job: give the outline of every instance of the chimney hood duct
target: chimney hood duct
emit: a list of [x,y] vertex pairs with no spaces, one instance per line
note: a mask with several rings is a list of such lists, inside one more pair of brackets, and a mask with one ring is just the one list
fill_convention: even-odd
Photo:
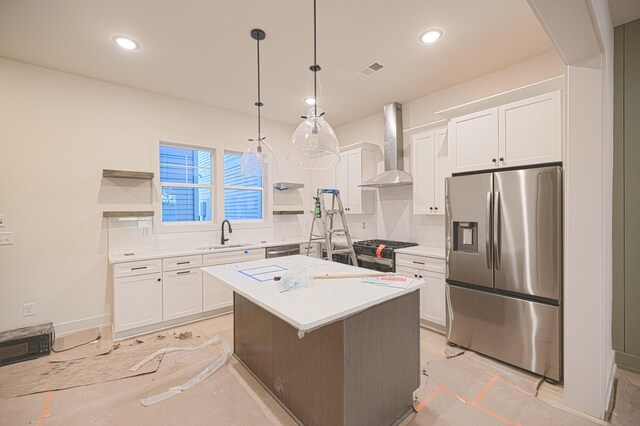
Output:
[[360,187],[371,187],[378,188],[392,186],[412,185],[412,176],[403,170],[403,136],[402,113],[402,105],[395,102],[384,107],[384,157],[385,171],[360,185]]

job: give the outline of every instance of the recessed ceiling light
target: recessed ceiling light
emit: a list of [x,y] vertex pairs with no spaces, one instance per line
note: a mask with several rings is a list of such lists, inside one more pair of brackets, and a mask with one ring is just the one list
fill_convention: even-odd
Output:
[[419,38],[421,42],[427,44],[432,43],[438,40],[442,37],[443,33],[441,30],[437,29],[429,29],[421,34]]
[[314,97],[308,97],[304,99],[304,100],[307,105],[313,105],[317,102],[316,101]]
[[139,48],[140,46],[136,41],[130,38],[125,36],[118,35],[112,37],[112,40],[122,48],[126,50],[135,50]]

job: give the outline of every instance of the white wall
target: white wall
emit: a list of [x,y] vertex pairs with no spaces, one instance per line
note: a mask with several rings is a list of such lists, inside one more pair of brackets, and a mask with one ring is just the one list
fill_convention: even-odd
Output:
[[[554,50],[432,94],[412,100],[396,100],[403,104],[403,126],[405,130],[411,128],[444,119],[435,113],[442,110],[563,74],[565,70],[564,65]],[[412,191],[411,186],[378,189],[376,197],[376,213],[372,215],[349,216],[350,229],[356,237],[365,238],[375,237],[417,242],[421,244],[436,247],[444,247],[444,216],[412,215]],[[342,146],[361,141],[369,142],[380,146],[378,169],[382,172],[383,118],[381,104],[379,113],[337,128],[336,133]],[[405,134],[405,150],[404,169],[411,173],[410,137]],[[363,221],[366,225],[366,230],[361,229]]]
[[[102,168],[151,171],[156,160],[152,155],[152,134],[167,135],[181,141],[213,147],[243,149],[249,137],[255,137],[256,122],[254,117],[6,60],[0,60],[0,214],[5,214],[6,224],[2,231],[14,231],[15,245],[0,247],[0,330],[51,320],[65,330],[110,322],[111,290],[107,280],[107,221],[102,218],[102,210],[151,210],[151,183],[143,181],[117,182],[102,178]],[[308,183],[308,172],[286,164],[285,152],[294,127],[267,121],[264,125],[264,133],[279,155],[280,173],[275,179]],[[217,241],[217,232],[187,235],[162,234],[152,244],[177,243],[188,241]],[[275,234],[308,229],[296,218],[275,219]],[[244,234],[249,241],[274,236],[274,228],[270,227],[257,231],[234,232],[235,239]],[[36,302],[36,316],[22,317],[22,304]],[[305,191],[302,199],[311,200]]]

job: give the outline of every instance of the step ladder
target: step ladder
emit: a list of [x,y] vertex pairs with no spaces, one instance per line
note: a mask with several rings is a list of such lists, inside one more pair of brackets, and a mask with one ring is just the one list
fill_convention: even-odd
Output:
[[[310,231],[309,242],[307,246],[307,256],[314,241],[323,241],[325,244],[326,258],[323,257],[321,249],[319,257],[332,261],[334,254],[349,254],[351,264],[357,266],[357,260],[344,211],[344,208],[340,196],[340,191],[337,189],[318,189],[314,204],[314,215]],[[333,250],[333,236],[345,236],[348,248]],[[323,234],[319,235],[314,234],[316,220],[321,222]],[[325,199],[326,194],[331,195],[331,208],[327,210]],[[339,215],[342,228],[335,228],[335,215]]]

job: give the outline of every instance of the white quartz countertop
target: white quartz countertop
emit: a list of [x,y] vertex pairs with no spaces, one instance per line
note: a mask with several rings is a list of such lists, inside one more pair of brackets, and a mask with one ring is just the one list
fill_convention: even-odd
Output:
[[264,271],[264,269],[252,269],[268,267],[276,269],[281,268],[289,271],[300,270],[309,275],[358,274],[370,274],[376,272],[370,270],[300,255],[251,261],[242,263],[207,267],[202,269],[232,290],[298,329],[299,335],[362,311],[370,307],[415,291],[424,285],[424,280],[413,279],[407,288],[389,287],[362,283],[362,278],[316,279],[312,287],[306,287],[282,292],[281,282],[268,279],[262,282],[251,276],[251,271]]
[[398,249],[394,250],[396,254],[408,254],[435,258],[444,259],[445,257],[445,249],[418,245],[419,246],[415,246]]
[[[129,250],[109,253],[109,264],[145,260],[168,257],[216,253],[222,253],[232,251],[239,251],[260,248],[272,247],[293,244],[302,244],[308,242],[308,238],[299,237],[301,238],[290,238],[275,240],[256,242],[235,242],[231,241],[227,243],[228,248],[222,248],[218,246],[214,249],[212,245],[197,247],[177,248]],[[242,247],[237,245],[242,243]]]

